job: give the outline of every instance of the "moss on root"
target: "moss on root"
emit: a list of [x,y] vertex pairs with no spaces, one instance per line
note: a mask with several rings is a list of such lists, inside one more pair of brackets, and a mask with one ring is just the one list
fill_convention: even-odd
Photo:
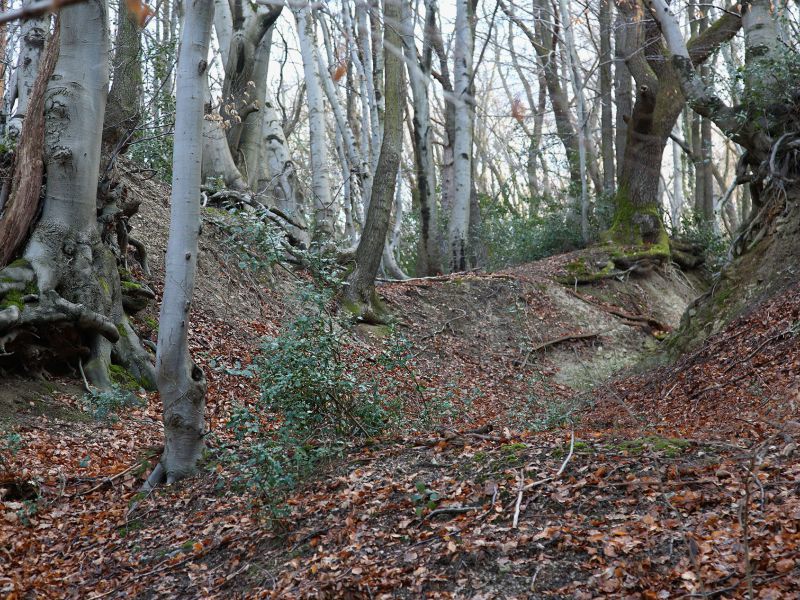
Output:
[[113,364],[109,366],[109,374],[111,381],[127,391],[138,391],[142,386],[138,380],[127,370],[121,366]]
[[122,280],[121,285],[123,291],[136,291],[142,289],[143,286],[140,284],[132,281]]
[[341,306],[352,315],[356,320],[375,325],[385,325],[391,323],[391,315],[379,297],[376,290],[370,291],[369,301],[355,300],[346,296],[342,299]]
[[11,290],[5,294],[0,304],[0,310],[15,306],[21,310],[25,309],[24,308],[24,299],[23,301],[24,293],[18,290]]

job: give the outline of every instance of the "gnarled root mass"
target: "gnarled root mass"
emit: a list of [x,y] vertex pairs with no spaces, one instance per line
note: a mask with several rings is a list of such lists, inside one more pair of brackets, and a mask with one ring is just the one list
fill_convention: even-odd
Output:
[[155,388],[153,357],[143,347],[127,316],[144,308],[156,295],[145,283],[135,281],[127,267],[127,219],[138,207],[127,206],[120,190],[116,194],[104,193],[100,186],[98,218],[101,227],[77,231],[56,222],[42,219],[32,233],[22,257],[0,270],[0,370],[21,370],[38,377],[52,372],[77,376],[82,372],[93,386],[106,390],[115,382],[125,387]]

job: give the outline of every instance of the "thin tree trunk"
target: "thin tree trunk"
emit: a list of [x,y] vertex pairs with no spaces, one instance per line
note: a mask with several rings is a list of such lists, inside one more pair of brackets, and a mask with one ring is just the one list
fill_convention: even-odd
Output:
[[166,259],[165,286],[161,309],[156,363],[158,386],[164,409],[165,448],[160,463],[166,482],[171,483],[193,473],[204,446],[206,381],[202,369],[192,361],[188,346],[188,325],[196,272],[200,221],[200,201],[203,106],[208,64],[207,60],[214,7],[212,0],[192,0],[183,21],[177,75],[176,114],[170,228]]
[[612,87],[612,66],[613,58],[611,50],[611,8],[612,0],[600,0],[599,16],[600,38],[600,100],[602,105],[601,112],[601,149],[603,168],[603,190],[607,196],[613,193],[615,185],[615,171],[614,138]]
[[[14,77],[15,89],[13,94],[16,98],[17,105],[7,125],[7,133],[13,137],[18,137],[22,129],[22,121],[26,114],[29,97],[37,75],[40,60],[43,52],[49,29],[49,16],[41,16],[23,21],[21,28],[19,53]],[[23,0],[23,7],[30,5],[35,0]]]
[[581,231],[584,244],[589,242],[589,201],[587,183],[587,146],[588,142],[587,119],[583,89],[583,83],[580,66],[574,39],[573,24],[567,6],[567,0],[559,0],[559,4],[569,66],[570,79],[577,104],[578,130],[578,144],[580,179],[581,206]]
[[325,137],[325,120],[323,96],[316,56],[318,50],[315,39],[313,14],[308,2],[292,8],[296,21],[305,77],[308,108],[311,163],[312,189],[314,208],[314,239],[326,245],[332,243],[335,229],[335,212],[330,191],[328,157]]
[[453,146],[454,160],[453,200],[448,227],[449,264],[452,271],[462,271],[467,269],[467,252],[472,182],[472,134],[473,118],[471,88],[473,41],[470,23],[470,0],[457,0],[454,51],[454,91],[455,137]]
[[441,260],[438,215],[436,196],[436,182],[435,167],[431,147],[431,133],[429,91],[429,80],[432,62],[432,45],[431,36],[435,27],[436,11],[431,2],[426,2],[425,30],[423,34],[422,61],[418,62],[414,37],[413,17],[409,0],[403,4],[405,14],[404,19],[404,50],[408,69],[413,109],[413,138],[420,217],[420,239],[418,247],[417,274],[421,276],[438,274],[442,269]]

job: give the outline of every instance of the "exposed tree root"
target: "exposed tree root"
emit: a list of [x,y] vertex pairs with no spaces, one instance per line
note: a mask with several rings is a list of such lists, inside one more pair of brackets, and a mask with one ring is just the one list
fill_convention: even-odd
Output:
[[621,309],[593,299],[585,295],[570,289],[566,289],[568,293],[585,302],[601,309],[608,313],[621,318],[634,324],[647,329],[652,332],[659,331],[668,332],[673,329],[668,325],[660,322],[652,317],[644,315],[636,315],[625,311]]

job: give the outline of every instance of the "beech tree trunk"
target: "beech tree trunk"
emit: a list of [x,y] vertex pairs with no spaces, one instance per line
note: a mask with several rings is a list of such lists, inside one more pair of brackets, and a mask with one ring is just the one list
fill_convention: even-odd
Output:
[[438,211],[436,196],[436,177],[431,142],[431,128],[429,94],[429,85],[432,62],[432,42],[431,37],[435,28],[436,11],[430,0],[426,4],[425,26],[421,61],[418,61],[414,36],[413,19],[410,2],[404,2],[404,26],[403,47],[409,75],[409,86],[411,90],[413,111],[413,141],[416,177],[420,215],[420,236],[418,248],[417,274],[421,276],[438,274],[442,267],[441,262]]
[[[635,104],[627,125],[627,136],[622,163],[619,168],[614,222],[608,237],[623,244],[657,244],[667,253],[666,236],[661,214],[659,187],[662,158],[668,140],[685,102],[681,89],[679,73],[670,62],[664,60],[665,50],[661,34],[654,22],[646,20],[643,0],[631,3],[617,2],[629,22],[625,36],[627,64],[637,84]],[[741,26],[741,19],[734,11],[728,11],[704,32],[691,39],[688,52],[693,65],[701,65],[719,45],[733,37]]]
[[[82,367],[91,385],[103,388],[111,386],[111,360],[126,369],[144,387],[152,387],[155,378],[149,354],[142,348],[125,315],[117,255],[124,261],[125,245],[119,238],[121,219],[130,208],[107,180],[98,185],[102,131],[108,86],[108,61],[96,58],[109,56],[107,8],[103,0],[91,0],[64,8],[60,13],[60,52],[45,94],[44,158],[47,181],[41,216],[28,240],[22,259],[11,263],[2,271],[0,293],[8,307],[0,311],[1,346],[11,344],[27,370],[43,369],[65,363]],[[143,285],[130,281],[128,286],[152,297],[153,293]]]
[[345,290],[345,297],[350,309],[356,317],[368,322],[385,322],[387,316],[375,292],[374,281],[380,265],[391,218],[398,169],[402,152],[403,136],[402,126],[406,98],[405,69],[402,57],[402,39],[400,34],[403,11],[400,0],[383,0],[385,25],[384,82],[385,105],[383,139],[375,177],[372,197],[366,217],[364,228],[356,253],[356,266],[348,278]]
[[129,0],[119,0],[117,31],[113,61],[113,80],[108,96],[104,125],[103,143],[111,150],[121,151],[126,147],[141,119],[143,88],[141,60],[141,37],[138,16],[128,8]]
[[600,100],[602,105],[601,110],[601,149],[603,169],[603,190],[606,195],[612,194],[615,186],[614,124],[613,119],[612,76],[612,65],[613,59],[611,49],[612,26],[611,11],[612,0],[600,0],[599,15],[600,39]]
[[[13,137],[18,137],[22,129],[22,122],[27,112],[28,100],[38,72],[39,64],[47,37],[49,28],[49,16],[41,16],[24,20],[21,25],[19,54],[17,60],[17,64],[9,91],[11,95],[8,108],[11,109],[14,99],[16,99],[16,108],[6,126],[8,134]],[[27,7],[36,0],[23,0],[23,7]]]
[[335,213],[330,188],[328,157],[326,142],[324,104],[316,54],[318,50],[315,39],[314,20],[309,3],[305,2],[298,6],[291,6],[295,16],[305,78],[308,109],[312,186],[314,213],[314,239],[324,244],[331,243],[334,235]]
[[176,113],[170,227],[166,260],[165,286],[159,322],[159,332],[156,362],[159,392],[164,406],[165,449],[158,467],[147,481],[151,485],[163,476],[170,483],[193,473],[203,448],[206,381],[202,370],[192,361],[188,346],[188,329],[197,263],[200,216],[200,201],[203,106],[208,64],[207,60],[214,7],[212,0],[190,0],[183,22],[177,72]]
[[454,51],[454,87],[455,137],[453,147],[454,160],[453,177],[453,203],[448,224],[449,263],[452,271],[466,271],[468,258],[467,254],[470,219],[470,206],[472,183],[472,151],[473,101],[471,94],[472,60],[473,47],[472,30],[470,26],[471,12],[470,0],[457,0]]

